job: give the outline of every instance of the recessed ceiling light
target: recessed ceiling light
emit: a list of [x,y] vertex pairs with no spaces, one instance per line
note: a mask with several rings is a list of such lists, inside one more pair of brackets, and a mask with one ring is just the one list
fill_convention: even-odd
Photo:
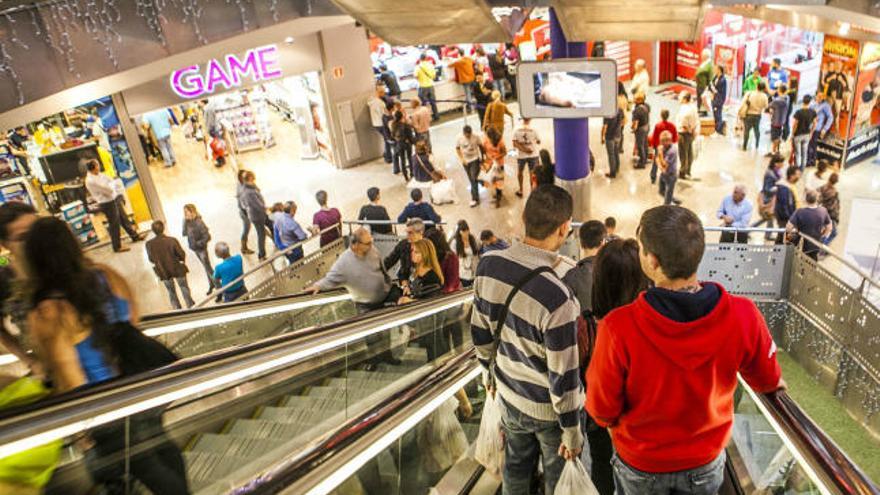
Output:
[[289,36],[285,38],[284,41],[287,44],[293,44],[295,40],[294,37],[290,36]]

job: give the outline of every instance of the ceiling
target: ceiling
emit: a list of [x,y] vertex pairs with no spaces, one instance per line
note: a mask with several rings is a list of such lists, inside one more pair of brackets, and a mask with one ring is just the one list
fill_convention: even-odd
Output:
[[600,40],[669,41],[695,39],[700,29],[700,25],[706,3],[700,0],[601,0],[551,0],[550,4],[554,8],[568,40],[573,41]]

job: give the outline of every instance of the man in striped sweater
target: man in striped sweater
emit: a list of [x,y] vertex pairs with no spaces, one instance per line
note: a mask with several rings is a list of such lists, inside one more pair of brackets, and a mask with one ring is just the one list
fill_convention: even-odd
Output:
[[[472,337],[480,362],[488,369],[494,353],[494,387],[490,384],[490,392],[500,395],[506,447],[502,489],[504,495],[528,494],[539,456],[543,459],[545,493],[552,494],[566,460],[576,457],[582,448],[583,440],[579,425],[584,395],[578,375],[578,363],[576,319],[580,311],[579,304],[570,290],[553,271],[562,261],[557,252],[571,231],[572,197],[564,190],[554,185],[542,185],[530,195],[524,210],[525,237],[522,242],[515,241],[509,249],[489,252],[480,259],[474,284],[475,301],[471,324]],[[538,266],[552,268],[527,281],[513,296],[496,343],[493,336],[506,300],[514,287]]]

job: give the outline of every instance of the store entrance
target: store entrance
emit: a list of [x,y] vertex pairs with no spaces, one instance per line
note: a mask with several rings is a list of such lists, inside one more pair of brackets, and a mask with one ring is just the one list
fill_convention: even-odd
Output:
[[[143,147],[148,157],[151,175],[161,201],[171,234],[177,236],[181,234],[184,217],[183,206],[194,204],[211,231],[213,241],[226,241],[238,252],[241,227],[235,195],[238,170],[252,170],[269,206],[272,201],[294,200],[290,195],[297,178],[319,169],[332,168],[330,140],[318,72],[311,73],[263,83],[250,88],[233,91],[139,115],[135,118]],[[249,247],[255,249],[256,235],[251,231]]]

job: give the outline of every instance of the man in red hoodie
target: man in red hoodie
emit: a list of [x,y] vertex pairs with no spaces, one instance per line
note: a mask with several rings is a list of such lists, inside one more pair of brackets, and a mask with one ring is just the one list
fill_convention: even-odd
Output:
[[599,425],[609,427],[616,453],[612,461],[617,495],[670,494],[715,494],[723,481],[724,452],[733,424],[733,400],[738,371],[756,392],[771,392],[783,385],[774,345],[762,315],[750,300],[728,294],[720,284],[698,282],[696,272],[704,251],[704,232],[699,218],[688,209],[670,205],[651,208],[642,215],[637,234],[641,246],[640,259],[643,270],[656,286],[642,293],[635,302],[612,311],[599,323],[597,340],[587,375],[586,409]]

